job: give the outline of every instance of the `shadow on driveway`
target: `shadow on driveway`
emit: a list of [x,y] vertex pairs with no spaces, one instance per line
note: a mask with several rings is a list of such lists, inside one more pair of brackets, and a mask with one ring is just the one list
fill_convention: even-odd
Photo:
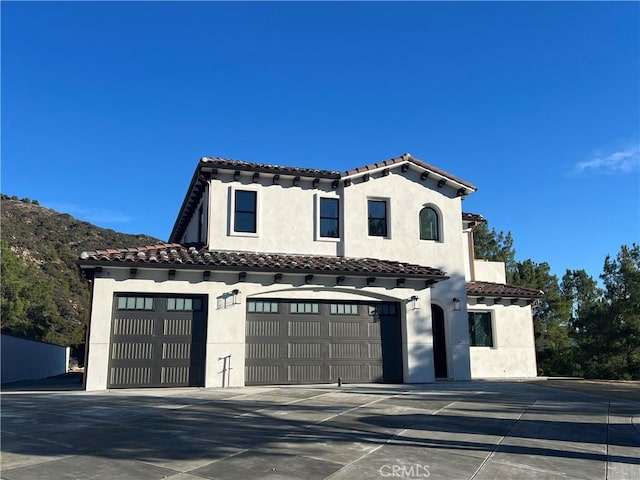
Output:
[[[523,383],[497,382],[457,382],[417,386],[279,387],[251,387],[235,389],[160,389],[93,392],[75,391],[71,388],[50,392],[46,383],[28,391],[2,389],[2,478],[8,480],[32,480],[50,478],[137,478],[143,480],[190,474],[202,478],[242,479],[249,478],[360,479],[383,478],[386,465],[429,466],[431,478],[455,478],[512,477],[527,478],[569,475],[580,478],[615,478],[618,471],[620,479],[640,471],[640,431],[632,419],[640,415],[640,404]],[[70,377],[59,385],[76,386]]]

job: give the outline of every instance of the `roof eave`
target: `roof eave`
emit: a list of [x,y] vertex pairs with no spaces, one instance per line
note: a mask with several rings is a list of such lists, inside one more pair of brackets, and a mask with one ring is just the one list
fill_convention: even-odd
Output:
[[177,242],[181,239],[175,237],[177,237],[181,222],[186,214],[186,210],[192,198],[196,185],[201,181],[207,181],[201,178],[201,174],[207,165],[203,157],[199,162],[195,170],[188,188],[182,203],[177,217],[168,240],[169,243]]
[[159,269],[174,270],[207,270],[225,273],[235,273],[244,272],[262,274],[272,274],[279,273],[293,275],[339,276],[365,278],[372,277],[390,279],[404,278],[408,280],[429,281],[436,283],[451,278],[444,274],[420,274],[399,272],[395,273],[389,272],[342,270],[312,269],[302,268],[298,269],[269,267],[212,265],[204,263],[145,262],[122,260],[89,260],[78,260],[77,263],[80,269],[90,269],[98,267],[117,268]]
[[383,171],[387,169],[402,167],[402,165],[407,165],[418,169],[418,171],[427,172],[431,176],[439,180],[443,179],[452,184],[450,186],[456,189],[461,189],[470,190],[465,195],[476,192],[478,187],[470,183],[429,164],[413,157],[409,154],[405,154],[400,157],[395,158],[368,166],[360,167],[345,172],[342,177],[344,179],[352,179],[369,174],[369,175]]

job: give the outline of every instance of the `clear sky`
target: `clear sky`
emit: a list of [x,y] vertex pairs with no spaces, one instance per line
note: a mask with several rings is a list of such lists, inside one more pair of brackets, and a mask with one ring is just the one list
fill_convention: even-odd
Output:
[[1,2],[2,39],[2,193],[39,200],[41,204],[104,227],[167,239],[197,162],[201,156],[217,156],[261,163],[343,170],[408,153],[477,185],[480,189],[464,201],[463,210],[484,215],[491,227],[514,234],[517,260],[547,261],[560,277],[568,267],[599,275],[606,254],[616,255],[621,245],[640,241],[640,77],[640,2],[507,2],[485,3],[457,2],[317,2],[233,2]]

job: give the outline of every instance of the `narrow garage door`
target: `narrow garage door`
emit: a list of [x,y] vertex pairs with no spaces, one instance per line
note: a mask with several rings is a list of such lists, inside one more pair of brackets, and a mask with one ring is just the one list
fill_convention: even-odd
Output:
[[109,388],[145,387],[192,386],[204,386],[204,364],[206,321],[206,296],[148,296],[136,294],[118,294],[114,298],[108,382]]
[[338,382],[338,378],[345,382],[402,382],[401,331],[399,309],[397,303],[329,303],[313,301],[261,300],[248,300],[246,351],[246,370],[245,381],[246,385],[269,384],[301,384]]

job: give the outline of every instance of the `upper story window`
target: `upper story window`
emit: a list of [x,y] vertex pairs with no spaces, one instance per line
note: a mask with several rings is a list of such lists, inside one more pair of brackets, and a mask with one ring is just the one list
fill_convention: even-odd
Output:
[[470,346],[477,346],[494,347],[492,329],[491,312],[473,312],[469,311],[468,315]]
[[425,207],[419,212],[420,236],[420,240],[433,240],[438,241],[440,240],[439,229],[439,219],[438,214],[434,208],[430,207]]
[[384,200],[368,200],[368,232],[369,236],[373,236],[388,237],[388,215],[387,202]]
[[234,195],[234,221],[233,230],[236,232],[257,233],[257,192],[248,190],[235,190]]
[[320,198],[320,226],[319,231],[320,237],[324,237],[339,238],[340,234],[339,223],[339,200],[335,198]]

